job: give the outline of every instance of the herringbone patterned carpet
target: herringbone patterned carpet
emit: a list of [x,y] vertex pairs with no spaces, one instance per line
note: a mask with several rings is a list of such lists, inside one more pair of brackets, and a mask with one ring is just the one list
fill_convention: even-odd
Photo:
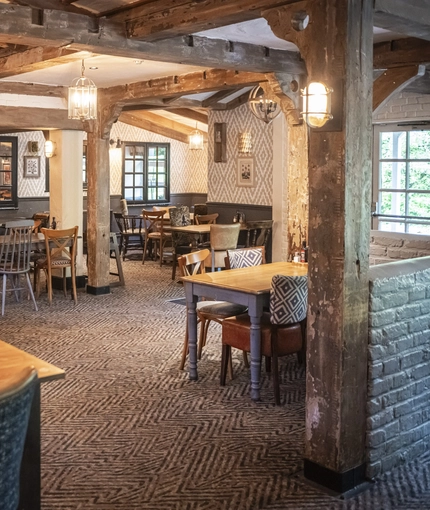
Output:
[[125,510],[174,510],[395,509],[430,509],[430,454],[379,480],[368,490],[346,501],[333,498],[304,483],[297,474],[302,468],[304,421],[304,373],[293,356],[281,362],[283,406],[274,407],[270,382],[263,371],[262,403],[254,404],[249,399],[248,373],[237,354],[234,360],[236,378],[224,388],[219,387],[220,350],[220,328],[211,325],[209,342],[199,366],[199,382],[189,382],[186,373],[178,370],[184,332],[185,307],[167,300],[183,297],[183,288],[170,280],[171,266],[161,268],[156,263],[127,260],[124,264],[127,286],[113,288],[111,295],[95,297],[79,292],[77,307],[57,290],[51,308],[47,305],[46,294],[41,296],[39,313],[33,312],[31,302],[16,303],[9,298],[1,325],[1,338],[65,369],[67,379],[44,384],[42,388],[42,502],[44,510],[72,509]]

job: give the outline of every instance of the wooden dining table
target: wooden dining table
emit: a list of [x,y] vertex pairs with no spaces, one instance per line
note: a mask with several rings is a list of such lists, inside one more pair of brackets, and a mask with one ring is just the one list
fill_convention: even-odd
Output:
[[20,500],[18,509],[35,510],[40,510],[41,506],[41,445],[40,384],[46,382],[65,378],[65,371],[37,357],[0,340],[0,382],[4,381],[26,368],[32,366],[37,370],[38,382],[36,386],[32,404],[21,466],[20,483]]
[[182,277],[186,296],[188,319],[189,359],[189,380],[198,380],[197,359],[197,325],[196,304],[199,297],[207,297],[215,300],[226,301],[247,306],[251,324],[250,339],[251,371],[251,398],[255,401],[260,400],[261,334],[261,319],[264,308],[269,306],[271,284],[273,276],[280,274],[288,276],[300,276],[307,275],[307,263],[276,262],[240,269],[227,270]]

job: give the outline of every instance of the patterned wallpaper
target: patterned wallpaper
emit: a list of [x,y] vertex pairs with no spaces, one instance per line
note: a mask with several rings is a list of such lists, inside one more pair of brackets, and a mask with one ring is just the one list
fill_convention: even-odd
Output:
[[[170,143],[171,149],[170,159],[171,163],[171,193],[207,193],[207,177],[208,173],[207,164],[207,145],[203,151],[189,150],[188,145],[178,141],[119,122],[113,125],[111,132],[111,138],[115,139],[119,138],[124,141],[134,141],[151,142]],[[111,188],[110,193],[120,195],[121,193],[121,180],[122,164],[121,160],[115,153],[115,151],[111,151]]]
[[[271,124],[267,125],[258,119],[249,111],[249,106],[245,104],[233,110],[227,111],[209,111],[209,129],[208,138],[209,142],[208,159],[208,201],[272,206],[272,154],[273,132]],[[251,132],[253,149],[251,156],[254,160],[255,182],[255,187],[237,187],[237,161],[239,157],[247,157],[238,153],[238,138],[240,132]],[[214,163],[214,125],[218,122],[225,122],[227,126],[227,161],[223,163]]]
[[[18,197],[38,197],[49,196],[49,193],[45,193],[45,166],[44,147],[45,139],[43,133],[40,131],[34,131],[30,132],[26,132],[6,134],[0,136],[12,136],[18,138]],[[23,176],[24,170],[24,156],[40,156],[40,178],[26,178]],[[32,153],[28,151],[28,141],[37,141],[39,149],[37,153]]]

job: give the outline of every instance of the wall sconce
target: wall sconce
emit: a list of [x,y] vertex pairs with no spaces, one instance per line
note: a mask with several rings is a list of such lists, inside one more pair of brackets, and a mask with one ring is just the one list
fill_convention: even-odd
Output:
[[302,90],[303,102],[303,108],[302,115],[309,127],[318,128],[322,127],[329,120],[333,118],[331,114],[331,94],[334,90],[319,82],[312,82]]
[[281,109],[277,102],[274,101],[265,97],[265,92],[260,86],[256,86],[251,90],[249,98],[249,106],[252,113],[260,120],[268,124],[275,118],[278,116],[281,111]]
[[196,123],[196,130],[190,133],[189,138],[189,149],[194,150],[203,150],[204,146],[204,139],[203,134],[197,127],[197,121]]
[[55,142],[54,142],[50,140],[46,140],[45,143],[45,157],[47,158],[51,158],[56,155],[55,154],[56,146]]
[[248,154],[252,152],[252,136],[250,132],[242,132],[244,133],[239,133],[238,148],[238,152],[241,153],[248,153]]
[[97,119],[97,88],[93,81],[84,76],[85,67],[84,66],[84,60],[82,60],[81,72],[81,76],[73,80],[68,90],[68,119],[86,120]]
[[122,147],[122,143],[120,139],[118,137],[116,141],[114,139],[110,139],[109,144],[110,142],[110,149],[121,149]]
[[28,141],[28,152],[33,153],[37,153],[39,152],[39,148],[38,141]]

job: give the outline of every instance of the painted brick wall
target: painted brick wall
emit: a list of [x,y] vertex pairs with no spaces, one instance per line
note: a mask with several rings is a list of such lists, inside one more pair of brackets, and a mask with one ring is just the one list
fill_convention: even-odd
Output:
[[395,233],[372,230],[370,238],[370,250],[369,259],[370,265],[373,265],[413,258],[430,256],[430,236],[411,234]]
[[373,123],[393,122],[400,120],[417,120],[430,119],[430,95],[419,95],[411,93],[401,92],[396,95],[382,108],[373,116]]
[[406,261],[402,261],[371,267],[369,273],[370,278],[368,372],[367,441],[366,440],[367,475],[372,478],[414,459],[430,448],[430,256]]

